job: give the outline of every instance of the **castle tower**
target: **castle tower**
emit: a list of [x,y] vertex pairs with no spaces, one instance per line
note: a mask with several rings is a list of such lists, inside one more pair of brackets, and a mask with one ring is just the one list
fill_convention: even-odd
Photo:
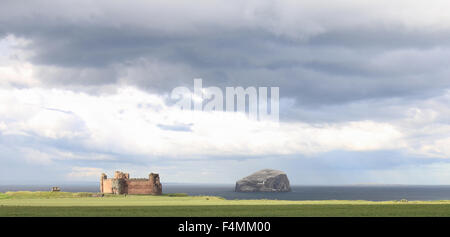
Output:
[[160,182],[159,174],[154,173],[150,173],[149,176],[149,181],[152,187],[152,192],[153,194],[158,195],[162,194],[162,184]]
[[102,173],[100,179],[100,192],[103,193],[104,191],[104,180],[108,179],[107,178],[107,175],[104,173]]

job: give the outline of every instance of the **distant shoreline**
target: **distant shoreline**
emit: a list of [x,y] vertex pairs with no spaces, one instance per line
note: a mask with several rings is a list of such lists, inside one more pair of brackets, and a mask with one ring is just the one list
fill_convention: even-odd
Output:
[[[97,192],[62,192],[40,191],[16,191],[12,192],[8,192],[4,193],[0,192],[0,204],[4,205],[9,203],[2,203],[2,200],[30,200],[43,199],[47,200],[64,199],[69,199],[80,200],[84,198],[117,199],[123,200],[123,198],[148,198],[148,201],[152,201],[152,198],[192,198],[200,200],[217,200],[229,202],[232,204],[236,204],[236,202],[241,202],[244,204],[253,204],[251,203],[260,201],[261,203],[266,205],[271,204],[365,204],[363,205],[372,204],[450,204],[450,199],[446,200],[429,200],[425,201],[419,200],[409,200],[405,199],[382,201],[358,200],[274,200],[262,199],[228,200],[219,196],[192,196],[185,193],[164,193],[161,195],[136,195],[114,194],[104,194]],[[150,202],[147,204],[151,205],[153,203]],[[52,203],[43,203],[47,205]]]
[[[217,196],[222,197],[228,200],[255,200],[263,199],[274,200],[357,200],[380,201],[399,200],[403,199],[428,201],[426,200],[450,200],[450,185],[357,185],[335,186],[301,186],[295,185],[291,186],[292,192],[235,192],[233,185],[195,185],[163,184],[163,193],[185,193],[191,196]],[[51,187],[58,186],[62,192],[81,192],[97,193],[101,190],[98,185],[78,186],[51,185],[41,186],[31,186],[33,185],[17,186],[12,185],[4,186],[0,185],[0,192],[15,191],[50,191]]]

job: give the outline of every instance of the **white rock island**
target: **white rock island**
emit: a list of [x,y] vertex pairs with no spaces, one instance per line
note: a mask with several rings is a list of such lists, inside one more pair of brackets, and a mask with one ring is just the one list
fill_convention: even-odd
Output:
[[278,170],[268,169],[263,169],[248,176],[242,179],[237,181],[235,189],[236,192],[287,192],[291,191],[290,185],[286,173]]

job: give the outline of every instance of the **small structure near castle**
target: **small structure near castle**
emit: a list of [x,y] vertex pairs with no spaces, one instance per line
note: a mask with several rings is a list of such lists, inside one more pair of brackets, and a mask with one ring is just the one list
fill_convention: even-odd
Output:
[[59,192],[62,190],[58,187],[52,187],[51,192]]
[[142,178],[134,178],[130,179],[129,174],[118,171],[116,171],[113,178],[108,179],[106,174],[102,173],[100,181],[100,193],[119,194],[149,194],[158,195],[162,194],[162,185],[160,182],[159,174],[150,173],[148,179]]

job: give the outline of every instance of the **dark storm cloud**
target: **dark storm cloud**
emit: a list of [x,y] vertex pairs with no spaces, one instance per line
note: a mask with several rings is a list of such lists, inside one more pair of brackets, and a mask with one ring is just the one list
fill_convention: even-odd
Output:
[[[296,105],[311,106],[346,103],[359,100],[399,97],[412,97],[438,94],[440,89],[450,87],[449,72],[447,68],[449,61],[450,32],[445,29],[435,31],[424,28],[410,29],[395,21],[390,24],[380,23],[344,26],[329,24],[332,20],[314,23],[325,30],[312,33],[308,31],[307,19],[299,18],[299,24],[284,29],[283,22],[276,21],[284,15],[268,7],[254,10],[256,18],[248,22],[235,21],[232,14],[217,12],[217,17],[204,12],[190,13],[191,8],[181,11],[169,11],[163,6],[141,6],[150,10],[148,14],[130,5],[127,12],[123,6],[114,4],[105,8],[100,4],[81,3],[83,10],[50,2],[42,2],[42,7],[22,7],[12,2],[6,2],[2,8],[0,20],[0,31],[2,35],[11,34],[31,40],[27,50],[32,53],[31,62],[44,68],[40,74],[42,81],[48,86],[65,86],[74,85],[78,88],[107,85],[123,82],[161,93],[169,92],[173,87],[191,85],[194,77],[204,78],[204,86],[280,86],[281,97],[296,98]],[[45,10],[52,6],[59,10]],[[330,20],[339,17],[329,15]],[[49,71],[44,67],[53,67]],[[214,8],[206,10],[218,11]],[[280,34],[278,28],[283,29]],[[162,13],[158,14],[159,7]]]

